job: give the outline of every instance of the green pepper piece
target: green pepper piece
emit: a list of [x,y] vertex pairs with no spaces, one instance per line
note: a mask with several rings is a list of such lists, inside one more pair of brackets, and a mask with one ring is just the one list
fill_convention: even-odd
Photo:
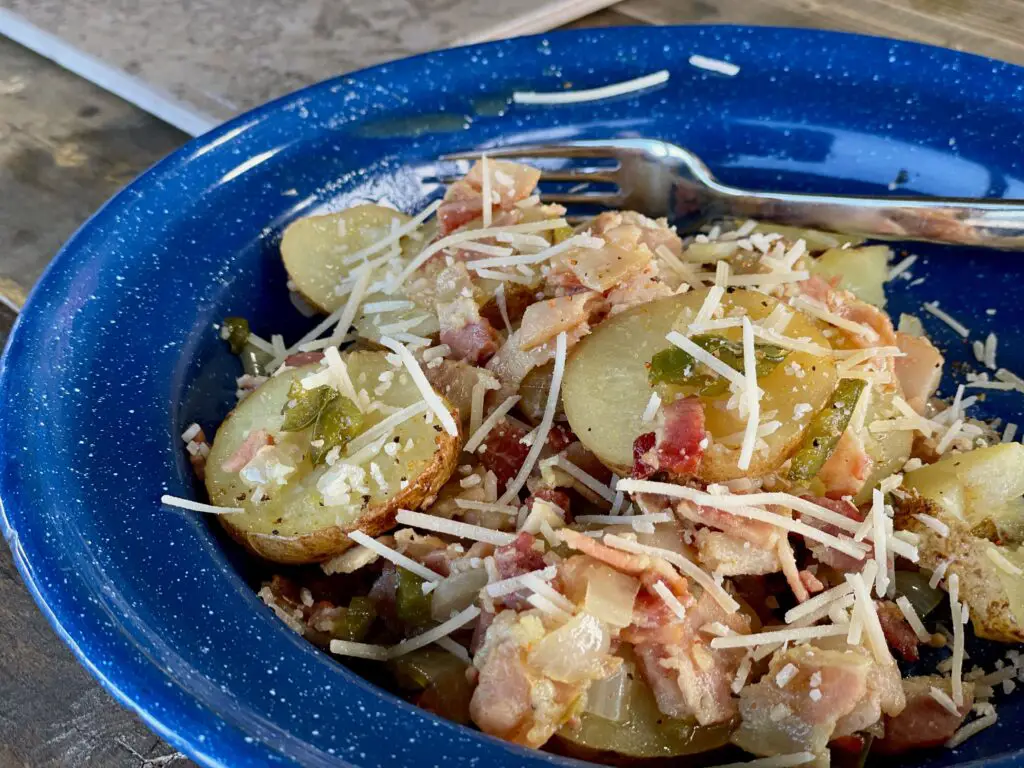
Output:
[[339,395],[329,401],[320,413],[313,426],[311,441],[317,443],[319,447],[313,447],[312,460],[314,464],[321,464],[334,447],[343,448],[358,433],[363,422],[363,416],[356,406],[349,398]]
[[232,353],[238,355],[242,353],[250,334],[250,328],[247,320],[242,317],[232,316],[224,319],[221,330],[221,337],[228,342]]
[[[694,357],[678,347],[672,347],[654,354],[648,368],[648,380],[651,385],[664,384],[682,385],[696,388],[701,395],[712,396],[725,393],[728,384],[718,376],[703,373]],[[730,341],[722,337],[709,335],[699,335],[691,338],[692,342],[704,349],[730,367],[739,372],[744,370],[742,345]],[[777,346],[757,343],[755,347],[755,369],[758,376],[768,376],[786,357],[789,352]]]
[[332,638],[350,641],[360,641],[364,640],[376,619],[377,615],[374,605],[369,598],[356,596],[352,598],[348,607],[344,612],[334,623],[332,634]]
[[439,648],[427,647],[409,653],[386,663],[399,688],[414,695],[413,700],[418,706],[453,721],[464,724],[469,723],[469,706],[473,689],[466,676],[467,664],[452,654]]
[[239,355],[245,373],[254,376],[267,376],[267,367],[273,358],[273,356],[247,342]]
[[294,381],[289,389],[288,400],[283,413],[285,417],[282,426],[283,431],[300,431],[314,424],[331,401],[339,396],[337,391],[326,385],[307,390],[302,385],[300,381]]
[[423,593],[422,585],[425,581],[421,577],[403,568],[398,568],[398,578],[396,598],[396,613],[399,620],[408,627],[419,627],[431,622],[431,609],[432,595]]
[[833,394],[828,404],[812,418],[802,443],[792,457],[789,475],[789,479],[796,482],[805,482],[815,477],[834,451],[852,416],[854,408],[866,384],[865,380],[855,379],[843,379]]

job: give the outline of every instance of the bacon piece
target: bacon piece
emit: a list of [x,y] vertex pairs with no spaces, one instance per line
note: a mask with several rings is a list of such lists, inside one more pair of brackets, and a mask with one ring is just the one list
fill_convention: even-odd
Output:
[[[742,722],[732,738],[733,743],[756,755],[766,756],[805,751],[820,753],[831,739],[840,719],[853,712],[868,694],[868,677],[873,663],[867,652],[859,646],[845,651],[827,650],[807,644],[774,653],[768,673],[758,682],[745,687],[740,694],[739,710]],[[790,663],[797,668],[797,673],[781,687],[777,680],[779,672]],[[819,692],[812,698],[810,694],[813,689]]]
[[290,367],[300,367],[306,365],[318,363],[322,361],[324,357],[324,353],[320,351],[308,351],[292,354],[285,358],[284,364]]
[[726,511],[681,500],[675,508],[678,515],[692,522],[721,530],[733,537],[747,541],[763,549],[775,548],[780,534],[778,528],[767,523],[739,517]]
[[499,493],[503,491],[509,481],[517,475],[531,448],[520,441],[528,434],[527,430],[507,420],[501,420],[488,434],[483,444],[483,452],[478,451],[476,457],[485,470],[493,471],[498,481]]
[[598,322],[607,311],[607,305],[601,294],[594,291],[585,291],[550,299],[539,301],[530,305],[524,313],[518,335],[518,343],[521,350],[526,351],[552,340],[560,333],[564,331],[568,332],[592,322]]
[[832,454],[820,469],[817,477],[823,484],[829,498],[840,499],[844,496],[854,496],[862,489],[872,470],[873,463],[860,438],[850,430],[846,430],[840,438]]
[[451,354],[453,358],[463,360],[475,365],[482,365],[497,352],[500,336],[487,320],[478,315],[478,319],[464,324],[455,328],[442,326],[440,334],[440,342],[449,346],[452,350]]
[[915,633],[895,603],[887,601],[876,601],[877,612],[883,633],[887,643],[904,661],[915,662],[919,660],[918,647],[919,641]]
[[[818,542],[807,539],[803,540],[817,562],[843,572],[859,572],[863,566],[863,562]],[[850,502],[840,499],[833,499],[824,497],[804,496],[805,499],[858,522],[863,522],[866,515]],[[835,526],[807,515],[801,515],[800,520],[806,524],[827,533],[838,535],[846,533]]]
[[885,719],[885,738],[875,740],[871,749],[881,754],[891,755],[921,749],[940,746],[948,740],[962,724],[974,704],[974,685],[969,682],[964,682],[964,702],[958,709],[960,715],[954,715],[930,695],[930,688],[934,687],[951,694],[950,681],[935,675],[903,678],[902,685],[906,700],[906,706],[900,714]]
[[626,574],[639,577],[644,584],[651,588],[656,581],[663,581],[672,592],[682,598],[687,598],[689,593],[687,580],[663,559],[644,554],[630,553],[610,547],[599,541],[574,530],[566,528],[559,531],[563,540],[571,547],[602,562]]
[[623,227],[635,228],[638,232],[635,242],[646,246],[653,254],[659,246],[664,246],[676,256],[681,255],[683,248],[682,241],[678,234],[669,227],[665,218],[655,220],[635,211],[607,211],[601,213],[590,222],[590,227],[593,234],[615,240],[617,236],[614,230]]
[[656,432],[656,446],[658,467],[675,475],[692,474],[698,470],[702,459],[706,438],[704,411],[700,398],[695,397],[686,397],[663,406],[659,412],[664,421]]
[[657,470],[655,447],[656,435],[653,431],[638,436],[633,443],[633,468],[630,476],[637,479],[646,479],[652,476]]
[[942,376],[944,360],[942,355],[927,338],[896,332],[897,344],[904,356],[896,359],[894,365],[897,378],[901,386],[905,400],[914,410],[923,415],[929,399],[937,389]]
[[[663,627],[660,633],[647,628],[643,637],[638,637],[640,628],[634,624],[623,635],[623,639],[636,643],[635,648],[644,677],[652,689],[661,712],[673,718],[694,718],[703,726],[727,720],[736,714],[736,702],[731,693],[731,684],[739,664],[745,654],[744,649],[710,649],[711,636],[699,630],[707,624],[719,622],[740,633],[749,632],[749,619],[741,614],[727,614],[709,593],[705,592],[696,603],[687,608],[686,618],[681,621],[672,613],[674,621]],[[664,631],[670,627],[675,632],[673,636]],[[657,640],[659,634],[668,643]]]
[[[443,236],[481,216],[484,204],[482,199],[483,181],[483,162],[477,160],[463,179],[455,182],[447,190],[442,205],[438,210],[439,234]],[[530,196],[540,177],[540,171],[531,167],[512,162],[488,159],[488,167],[492,197],[491,206],[501,209],[511,208],[516,202]]]
[[867,338],[861,334],[845,331],[841,331],[851,343],[860,348],[882,345],[897,346],[897,338],[891,322],[885,313],[872,305],[858,299],[848,291],[837,289],[819,276],[815,275],[797,284],[801,292],[809,297],[822,303],[832,312],[850,321],[861,324],[874,331],[873,336]]
[[512,578],[532,571],[544,568],[545,564],[542,554],[533,548],[536,539],[528,533],[520,533],[512,543],[498,547],[494,553],[494,561],[498,572],[502,579]]
[[258,429],[252,431],[235,452],[220,465],[224,472],[239,472],[251,461],[262,447],[273,445],[274,441],[272,437],[266,430]]

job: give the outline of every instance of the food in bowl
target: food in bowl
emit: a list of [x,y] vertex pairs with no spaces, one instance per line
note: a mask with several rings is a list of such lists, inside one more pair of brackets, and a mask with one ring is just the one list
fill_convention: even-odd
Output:
[[[916,316],[889,318],[884,287],[912,262],[858,238],[747,221],[718,225],[684,239],[669,224],[632,211],[609,211],[573,226],[562,207],[541,202],[534,168],[484,158],[440,199],[412,217],[378,204],[295,220],[284,232],[280,249],[297,302],[327,316],[293,345],[253,334],[246,318],[226,318],[219,332],[244,364],[236,406],[209,442],[199,424],[182,435],[212,503],[180,502],[214,514],[238,543],[281,568],[259,593],[286,625],[432,712],[510,741],[604,762],[696,755],[726,763],[743,750],[779,767],[956,745],[996,721],[994,698],[1024,673],[1015,652],[995,672],[972,668],[963,649],[969,623],[977,637],[1010,644],[1024,640],[1021,446],[1007,427],[971,418],[963,386],[950,403],[935,397],[945,361]],[[1024,386],[1012,373],[969,377],[980,389]],[[995,338],[982,344],[979,359],[995,367]],[[928,313],[955,325],[945,310],[929,305]]]

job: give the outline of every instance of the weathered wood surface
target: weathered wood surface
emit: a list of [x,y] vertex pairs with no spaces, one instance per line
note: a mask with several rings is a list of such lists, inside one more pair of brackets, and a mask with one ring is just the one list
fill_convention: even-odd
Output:
[[1024,4],[1017,0],[625,0],[614,8],[638,22],[653,24],[726,23],[808,27],[857,32],[913,40],[980,54],[1024,65]]

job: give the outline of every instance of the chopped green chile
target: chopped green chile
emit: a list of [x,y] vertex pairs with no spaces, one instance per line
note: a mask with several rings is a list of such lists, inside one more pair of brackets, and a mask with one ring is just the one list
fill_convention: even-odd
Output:
[[356,406],[349,398],[339,395],[330,401],[321,412],[313,426],[311,441],[318,444],[312,448],[312,459],[314,464],[321,464],[333,447],[342,448],[359,433],[363,420],[363,416]]
[[376,609],[370,598],[357,596],[352,598],[348,607],[342,615],[335,621],[332,630],[332,638],[357,642],[365,639],[377,617]]
[[267,367],[272,359],[271,355],[247,342],[239,355],[245,373],[254,376],[267,376]]
[[311,389],[304,389],[300,381],[295,381],[291,386],[288,393],[289,401],[285,408],[282,430],[287,431],[300,431],[313,425],[332,401],[339,396],[338,392],[331,387],[325,385]]
[[[651,385],[673,385],[695,388],[700,395],[711,396],[723,394],[728,388],[728,382],[716,375],[703,372],[702,367],[690,354],[677,347],[671,347],[654,354],[648,368],[648,380]],[[699,335],[691,338],[693,342],[736,371],[743,372],[743,350],[741,345],[719,336]],[[769,375],[787,357],[787,351],[773,345],[755,343],[755,370],[759,377]]]
[[240,355],[244,350],[250,334],[250,328],[247,320],[242,317],[232,316],[224,319],[222,326],[221,333],[222,338],[227,341],[233,354]]
[[466,676],[467,665],[448,651],[433,647],[426,647],[409,653],[387,662],[387,667],[399,688],[415,695],[414,700],[417,705],[434,713],[462,724],[469,724],[469,706],[473,689]]
[[419,627],[423,626],[431,621],[431,606],[432,594],[423,594],[423,578],[403,568],[398,568],[398,579],[396,597],[396,613],[399,620],[408,627]]
[[932,612],[936,607],[945,602],[945,592],[938,588],[934,588],[929,585],[931,573],[922,571],[908,571],[896,570],[895,575],[895,587],[897,596],[906,596],[916,612],[922,619]]
[[789,479],[796,482],[805,482],[815,477],[834,451],[852,416],[854,408],[866,384],[863,379],[842,379],[828,404],[812,418],[802,443],[792,457],[789,475]]

